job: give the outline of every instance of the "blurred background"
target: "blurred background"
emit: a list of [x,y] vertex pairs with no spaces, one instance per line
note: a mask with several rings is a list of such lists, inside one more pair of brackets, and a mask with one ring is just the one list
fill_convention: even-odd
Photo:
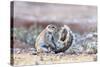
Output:
[[13,30],[13,48],[10,49],[13,49],[15,53],[26,52],[32,51],[34,50],[34,46],[36,38],[39,34],[48,24],[52,24],[61,25],[65,24],[69,26],[73,32],[73,33],[75,36],[75,41],[71,47],[68,51],[65,52],[70,53],[89,53],[89,54],[93,53],[97,53],[97,8],[96,6],[80,5],[63,4],[49,3],[30,2],[29,2],[19,1],[15,1],[11,3],[11,9],[13,9],[12,12],[11,19],[13,19],[13,23],[12,21],[14,27],[10,29]]

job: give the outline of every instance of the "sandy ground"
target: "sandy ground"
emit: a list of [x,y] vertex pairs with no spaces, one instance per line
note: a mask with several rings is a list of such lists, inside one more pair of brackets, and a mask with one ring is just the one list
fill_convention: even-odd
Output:
[[33,55],[27,54],[23,53],[25,54],[14,54],[14,58],[13,56],[14,60],[14,64],[15,66],[24,65],[33,65],[46,64],[54,64],[67,63],[80,62],[87,62],[96,61],[97,59],[97,55],[95,54],[90,54],[92,55],[86,54],[81,54],[77,55],[73,54],[74,55],[62,54],[45,54]]

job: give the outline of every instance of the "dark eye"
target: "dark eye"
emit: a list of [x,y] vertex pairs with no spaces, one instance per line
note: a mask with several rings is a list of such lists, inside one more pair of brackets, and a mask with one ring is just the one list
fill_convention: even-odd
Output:
[[51,27],[54,28],[56,27]]

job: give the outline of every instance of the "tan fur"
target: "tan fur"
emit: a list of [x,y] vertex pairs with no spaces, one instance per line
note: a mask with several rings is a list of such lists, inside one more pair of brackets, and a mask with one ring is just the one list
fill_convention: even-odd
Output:
[[[58,28],[54,25],[48,25],[39,35],[36,40],[36,41],[35,45],[37,52],[43,53],[41,52],[47,52],[54,51],[55,53],[64,52],[71,46],[73,39],[72,31],[70,29],[67,25],[65,25],[62,27],[58,27]],[[52,28],[53,27],[55,28]]]
[[[51,42],[53,41],[52,38],[54,38],[54,34],[56,31],[56,26],[54,25],[48,25],[39,35],[36,40],[35,47],[38,53],[39,52],[50,52],[51,50],[51,48],[55,48],[56,47],[54,43],[55,42]],[[43,45],[47,47],[42,47]],[[53,27],[54,27],[54,28],[53,29]],[[49,33],[50,33],[50,34],[49,35]]]
[[[65,25],[62,27],[61,28],[59,32],[59,38],[56,44],[58,48],[57,49],[55,52],[57,53],[60,52],[64,52],[65,51],[71,46],[73,39],[72,31],[70,29],[67,25]],[[62,31],[66,30],[65,31],[65,32]]]

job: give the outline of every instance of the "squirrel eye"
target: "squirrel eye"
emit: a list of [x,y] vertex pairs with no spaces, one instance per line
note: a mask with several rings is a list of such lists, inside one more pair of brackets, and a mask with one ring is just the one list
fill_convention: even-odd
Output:
[[54,28],[56,27],[51,27]]

